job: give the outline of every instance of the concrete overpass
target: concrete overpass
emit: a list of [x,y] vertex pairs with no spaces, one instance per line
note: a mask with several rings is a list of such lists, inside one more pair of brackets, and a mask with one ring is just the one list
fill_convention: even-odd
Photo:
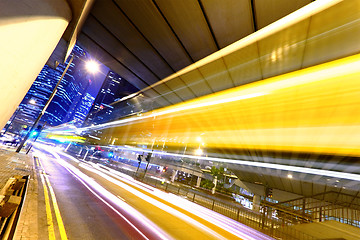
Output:
[[[78,5],[71,1],[39,1],[35,4],[24,1],[21,3],[3,2],[0,11],[1,36],[7,36],[0,40],[1,52],[5,53],[0,66],[3,75],[0,86],[4,93],[0,99],[10,105],[1,108],[2,116],[0,124],[4,125],[14,111],[39,71],[46,62],[50,64],[63,60],[76,40],[94,56],[140,89],[139,93],[152,101],[156,98],[157,106],[166,107],[202,96],[313,66],[359,53],[360,30],[358,25],[360,4],[358,0],[340,1],[286,1],[282,0],[264,1],[259,0],[245,1],[223,1],[220,7],[218,1],[145,1],[106,0],[95,2],[91,10],[92,1],[84,1]],[[302,195],[311,195],[328,190],[339,189],[337,177],[325,177],[301,172],[292,180],[280,170],[250,166],[231,167],[242,180],[251,184],[260,183],[267,186]],[[337,171],[348,172],[344,158],[326,158],[318,154],[311,157],[301,156],[278,155],[274,157],[259,155],[255,150],[248,154],[233,154],[241,156],[241,160],[282,164],[291,160],[289,165]],[[358,195],[357,180],[347,181],[341,184],[340,191]],[[279,19],[304,6],[306,7],[275,23]],[[57,50],[49,59],[57,44]],[[109,133],[113,140],[118,137]],[[358,156],[352,156],[355,162]],[[357,174],[357,167],[352,173]]]

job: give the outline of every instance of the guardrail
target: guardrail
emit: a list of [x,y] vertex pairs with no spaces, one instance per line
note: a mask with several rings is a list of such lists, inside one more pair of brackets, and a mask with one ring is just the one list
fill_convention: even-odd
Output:
[[289,227],[283,228],[284,224],[283,220],[275,220],[265,214],[265,212],[261,213],[252,211],[235,203],[229,203],[214,199],[215,198],[208,197],[204,194],[196,191],[190,188],[188,189],[169,183],[162,183],[155,179],[146,176],[143,178],[136,178],[155,187],[177,195],[184,196],[190,201],[212,210],[262,232],[277,239],[288,239],[294,240],[298,239],[305,240],[315,240],[316,238]]
[[22,206],[27,187],[29,178],[29,176],[16,176],[9,178],[4,187],[0,191],[0,239],[12,239],[13,235],[14,235],[17,221],[19,218],[21,207]]
[[290,227],[292,224],[287,223],[282,219],[275,220],[266,213],[265,208],[263,208],[263,212],[255,212],[246,208],[239,204],[224,201],[208,195],[190,187],[186,188],[183,186],[178,186],[172,183],[164,182],[155,179],[150,176],[141,174],[136,175],[136,173],[120,167],[116,167],[102,163],[104,166],[111,167],[138,180],[157,188],[181,196],[186,197],[188,200],[226,216],[277,239],[288,240],[315,240],[316,238]]
[[320,222],[328,220],[335,220],[356,227],[360,227],[360,197],[340,192],[332,191],[327,191],[329,192],[320,193],[312,196],[304,197],[274,204],[275,207],[287,209],[290,211],[294,211],[301,212],[305,215],[311,216],[312,220],[316,222]]
[[79,152],[67,151],[67,153],[84,161],[92,161],[101,165],[112,168],[118,171],[133,177],[138,180],[163,190],[177,195],[186,197],[188,200],[217,212],[255,229],[277,239],[286,240],[316,240],[312,236],[297,230],[291,227],[294,223],[298,223],[299,221],[292,219],[283,218],[275,219],[271,217],[270,211],[266,210],[271,206],[262,206],[262,212],[256,212],[248,209],[237,203],[227,202],[205,193],[199,191],[190,187],[181,186],[177,186],[174,184],[160,181],[150,177],[148,174],[138,173],[136,176],[136,172],[122,168],[121,166],[114,163],[111,164],[107,162],[94,159],[90,159],[82,156]]

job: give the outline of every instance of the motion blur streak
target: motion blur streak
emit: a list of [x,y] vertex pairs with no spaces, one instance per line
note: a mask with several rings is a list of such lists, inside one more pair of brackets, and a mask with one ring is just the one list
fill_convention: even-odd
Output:
[[108,174],[126,183],[140,188],[145,191],[174,205],[187,211],[191,210],[191,213],[213,224],[218,226],[234,235],[243,239],[274,239],[255,230],[232,219],[226,217],[220,214],[182,198],[170,193],[166,193],[162,191],[147,185],[144,188],[144,184],[133,179],[128,176],[105,166],[101,166],[109,171],[103,171],[105,170],[100,168],[95,164],[91,164],[104,174]]
[[263,151],[282,151],[333,154],[347,156],[360,156],[359,140],[360,130],[360,119],[352,113],[360,111],[360,54],[330,62],[227,90],[165,108],[146,113],[137,117],[131,117],[110,123],[94,126],[93,129],[103,129],[100,144],[110,143],[109,138],[113,138],[113,144],[120,145],[163,145],[165,141],[167,146],[179,146],[196,147],[200,146],[197,138],[201,135],[203,146],[208,149],[251,149]]
[[260,162],[248,161],[232,159],[219,158],[188,155],[181,154],[169,153],[157,151],[150,151],[145,149],[135,148],[124,148],[127,149],[133,149],[137,151],[148,152],[152,152],[153,154],[157,154],[165,156],[170,156],[186,158],[193,159],[198,160],[196,159],[215,162],[229,163],[233,164],[250,166],[266,168],[288,171],[303,173],[318,175],[331,177],[351,180],[360,181],[360,175],[358,174],[349,173],[336,171],[317,169],[313,168],[301,167],[271,163]]
[[[83,173],[80,170],[63,160],[61,158],[54,149],[49,148],[49,146],[44,147],[38,144],[36,146],[43,149],[48,152],[52,154],[57,160],[60,165],[61,165],[75,177],[90,191],[110,208],[115,212],[122,218],[131,226],[145,239],[150,239],[146,236],[133,224],[123,215],[118,211],[109,203],[105,199],[109,199],[115,205],[124,210],[133,217],[139,222],[145,226],[149,226],[149,228],[157,237],[157,239],[173,239],[168,236],[160,229],[144,216],[135,209],[126,203],[121,200],[94,181],[94,180]],[[100,193],[104,198],[95,192]]]
[[[220,227],[224,230],[242,239],[254,240],[257,239],[274,239],[253,229],[237,222],[222,215],[197,205],[198,204],[191,203],[186,200],[171,194],[164,193],[164,192],[135,180],[130,176],[123,174],[105,166],[101,166],[101,169],[97,164],[89,163],[85,164],[81,163],[79,166],[100,176],[134,194],[138,197],[171,214],[180,218],[205,231],[219,239],[226,239],[209,228],[186,215],[150,197],[131,187],[130,185],[134,186],[142,190],[168,202],[188,212],[191,210],[190,212],[207,221],[210,223]],[[58,153],[74,160],[76,160],[75,158],[67,154],[57,150]],[[121,182],[113,178],[121,180]],[[106,172],[103,168],[108,170]]]
[[157,207],[191,224],[207,232],[212,235],[218,239],[226,239],[214,231],[193,219],[178,211],[152,198],[131,187],[128,185],[116,180],[113,178],[99,171],[89,167],[83,164],[81,167],[89,171],[93,172],[102,177],[126,190]]
[[129,95],[120,99],[118,102],[127,100],[132,98],[144,92],[157,86],[191,71],[207,64],[213,62],[254,43],[271,35],[287,28],[290,26],[300,22],[322,11],[343,1],[344,0],[317,0],[286,16],[277,21],[274,22],[265,27],[260,29],[252,34],[247,36],[228,46],[223,48],[216,52],[177,72],[169,76],[164,79],[153,84],[135,93]]

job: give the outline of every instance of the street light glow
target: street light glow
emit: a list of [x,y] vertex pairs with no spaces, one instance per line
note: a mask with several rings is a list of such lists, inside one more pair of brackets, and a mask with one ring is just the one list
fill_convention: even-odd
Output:
[[86,63],[86,68],[89,72],[94,73],[98,72],[99,71],[99,67],[98,63],[92,60],[87,62]]
[[202,155],[203,154],[203,150],[199,148],[197,150],[196,148],[195,154],[198,155]]

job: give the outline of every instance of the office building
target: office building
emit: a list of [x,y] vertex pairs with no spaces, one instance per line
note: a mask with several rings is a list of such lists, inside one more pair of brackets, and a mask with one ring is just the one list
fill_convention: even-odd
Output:
[[131,84],[126,80],[113,71],[109,71],[97,96],[87,117],[84,124],[87,125],[93,124],[97,124],[117,119],[118,118],[130,113],[129,105],[124,102],[118,101],[122,98],[138,91],[138,89]]
[[[89,56],[82,48],[77,45],[76,44],[73,50],[74,58],[67,71],[58,88],[58,90],[54,98],[50,104],[43,118],[43,122],[45,119],[49,125],[54,126],[70,121],[74,119],[75,109],[80,103],[88,88],[91,84],[90,76],[84,68],[84,63]],[[63,72],[70,59],[69,57],[65,63],[58,66],[56,71]]]
[[74,118],[73,116],[74,125],[77,126],[81,126],[83,123],[90,110],[95,99],[91,94],[87,93],[85,93],[80,102],[75,109]]

